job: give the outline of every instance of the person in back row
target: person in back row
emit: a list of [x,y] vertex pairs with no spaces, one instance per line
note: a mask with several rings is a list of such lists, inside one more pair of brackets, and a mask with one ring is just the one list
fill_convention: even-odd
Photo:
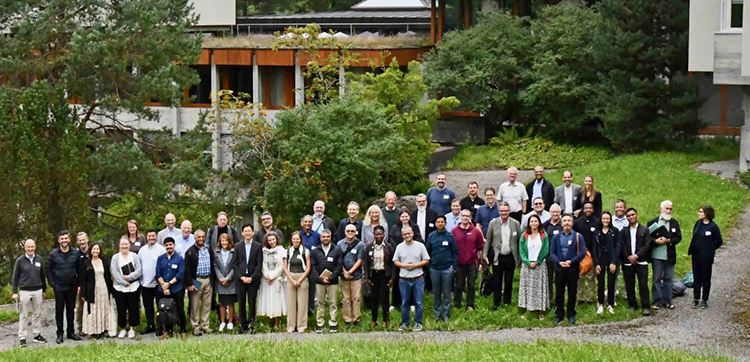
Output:
[[232,239],[233,243],[237,243],[239,240],[239,236],[237,230],[233,227],[228,224],[228,214],[222,211],[217,214],[217,225],[212,226],[208,231],[206,237],[206,244],[212,252],[217,250],[221,247],[218,243],[218,239],[220,235],[226,233]]
[[356,237],[361,239],[362,237],[363,220],[358,218],[360,210],[360,207],[358,203],[354,201],[350,201],[347,207],[347,215],[349,216],[341,220],[335,232],[329,229],[332,235],[332,239],[337,240],[337,241],[345,238],[345,229],[346,225],[352,224],[356,226],[357,233]]
[[510,167],[507,171],[509,180],[500,185],[497,191],[497,201],[504,201],[508,203],[510,210],[509,216],[519,222],[521,222],[523,216],[527,210],[527,203],[529,198],[524,185],[519,182],[515,182],[519,171],[514,167]]
[[439,173],[436,177],[436,186],[430,188],[426,193],[427,199],[427,207],[435,211],[437,215],[444,215],[450,212],[450,201],[456,198],[455,193],[450,189],[446,187],[446,175],[443,173]]
[[555,191],[553,186],[544,176],[544,169],[541,165],[534,168],[534,174],[535,178],[529,182],[526,186],[527,195],[529,196],[529,205],[527,206],[527,210],[533,208],[532,201],[541,198],[546,206],[544,210],[548,211],[554,202]]
[[468,195],[464,198],[460,200],[460,210],[466,209],[470,210],[472,216],[472,220],[474,220],[476,213],[481,206],[485,204],[485,200],[478,196],[479,191],[479,187],[478,182],[472,181],[467,185],[468,191]]

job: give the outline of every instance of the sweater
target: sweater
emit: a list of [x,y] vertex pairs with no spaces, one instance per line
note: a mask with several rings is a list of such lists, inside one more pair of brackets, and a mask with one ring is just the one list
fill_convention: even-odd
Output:
[[[524,233],[519,242],[519,252],[522,262],[527,265],[531,264],[529,257],[528,248],[528,244],[529,234]],[[550,247],[548,235],[545,233],[540,234],[542,245],[541,249],[536,260],[537,263],[542,263],[549,255],[549,247]]]
[[37,254],[36,253],[31,261],[25,254],[16,259],[11,283],[12,287],[12,291],[15,295],[19,290],[28,291],[35,291],[40,289],[44,292],[46,292],[47,284],[46,286],[45,269],[42,257]]
[[451,267],[457,268],[458,249],[452,233],[445,231],[436,230],[429,235],[426,245],[427,251],[430,256],[430,269],[438,271],[446,270]]
[[63,253],[59,248],[55,248],[50,254],[48,258],[48,263],[46,271],[49,283],[55,291],[65,291],[77,288],[78,284],[78,273],[80,261],[80,252],[76,249],[70,248],[68,252]]

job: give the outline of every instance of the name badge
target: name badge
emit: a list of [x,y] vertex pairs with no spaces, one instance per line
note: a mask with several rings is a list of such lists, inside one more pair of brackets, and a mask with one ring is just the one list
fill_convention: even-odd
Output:
[[559,234],[559,230],[553,230],[553,235],[555,235]]
[[174,264],[172,264],[171,267],[173,269],[177,269],[178,267],[178,265]]
[[446,201],[447,200],[449,199],[449,195],[443,195],[443,197]]
[[41,267],[41,263],[37,262],[34,263],[35,267]]
[[712,232],[710,231],[705,231],[705,236],[711,236],[712,234]]
[[357,250],[356,249],[352,249],[351,252],[353,254],[357,254]]
[[434,227],[434,223],[429,223],[428,226],[430,227]]
[[449,244],[449,242],[447,241],[443,241],[442,244],[444,246],[448,246]]
[[140,247],[141,245],[141,243],[140,242],[136,242],[133,244],[137,247]]
[[515,230],[512,234],[513,236],[517,236],[517,232]]
[[481,205],[474,205],[475,210],[476,209],[479,209]]
[[327,257],[327,262],[333,262],[333,257]]
[[676,228],[672,228],[671,230],[673,234],[674,233],[676,232]]
[[371,257],[373,255],[373,251],[371,251],[368,253]]
[[575,196],[574,195],[573,200],[577,200],[577,196]]
[[570,246],[572,244],[572,240],[570,240],[566,243]]
[[468,237],[468,235],[472,235],[471,231],[470,233],[469,231],[467,234]]
[[595,230],[595,227],[591,227],[590,230],[592,232],[596,231]]

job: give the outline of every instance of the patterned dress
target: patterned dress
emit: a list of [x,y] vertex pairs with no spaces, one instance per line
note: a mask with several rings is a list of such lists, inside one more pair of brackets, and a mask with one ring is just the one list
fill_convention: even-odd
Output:
[[[524,263],[522,265],[519,290],[519,299],[518,306],[529,311],[546,311],[549,306],[549,289],[547,277],[548,276],[546,262],[543,260],[539,260],[537,266],[533,269]],[[540,243],[539,236],[534,239],[529,240],[529,244],[536,242]]]
[[112,332],[116,332],[114,313],[112,306],[112,299],[109,294],[104,276],[104,267],[100,265],[94,267],[95,277],[95,299],[93,304],[84,303],[83,323],[82,330],[84,334],[95,335],[100,334],[106,331]]

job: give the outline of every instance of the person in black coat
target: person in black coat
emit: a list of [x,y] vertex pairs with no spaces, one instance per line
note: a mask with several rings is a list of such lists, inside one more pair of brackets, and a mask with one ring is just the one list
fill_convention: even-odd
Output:
[[715,212],[713,207],[707,205],[700,208],[699,213],[699,220],[694,224],[693,234],[687,254],[692,256],[692,264],[694,279],[694,295],[693,308],[699,308],[706,309],[711,286],[712,266],[714,262],[715,252],[722,245],[723,241],[720,229],[713,220],[715,216]]
[[[652,314],[649,309],[650,301],[648,283],[648,261],[650,260],[652,240],[648,228],[638,222],[638,215],[637,210],[633,208],[629,208],[626,212],[626,216],[630,226],[623,228],[620,232],[621,248],[621,257],[623,264],[623,272],[628,301],[628,305],[634,310],[638,310],[638,304],[635,295],[635,284],[637,276],[642,309],[644,317]],[[635,240],[633,241],[632,235],[635,235]]]
[[235,269],[236,282],[240,323],[240,332],[243,333],[254,328],[256,312],[256,303],[258,291],[260,284],[263,258],[262,245],[252,239],[255,235],[252,224],[244,224],[241,232],[243,241],[235,245],[234,256],[234,260],[231,262]]
[[661,203],[661,212],[660,216],[648,222],[649,231],[652,233],[653,242],[652,247],[651,260],[653,276],[652,277],[652,286],[653,302],[652,309],[658,309],[661,307],[672,309],[676,308],[672,303],[672,291],[675,265],[676,263],[676,246],[682,239],[680,227],[676,219],[672,218],[672,201],[666,200]]
[[316,333],[322,333],[325,320],[325,307],[326,301],[329,305],[329,332],[337,332],[337,303],[338,281],[342,273],[342,251],[331,240],[332,236],[330,230],[324,230],[321,234],[321,245],[314,247],[311,256],[311,271],[309,275],[310,280],[317,284],[316,289],[317,296]]
[[[79,276],[80,294],[85,305],[84,318],[88,315],[92,313],[92,304],[96,308],[110,308],[110,300],[96,300],[96,294],[97,288],[106,288],[109,296],[113,296],[114,290],[110,268],[110,260],[105,258],[101,255],[102,249],[102,245],[97,243],[88,247],[88,257],[82,259],[78,274]],[[105,282],[104,286],[96,285],[96,275],[95,266],[93,260],[100,260],[103,271],[103,278]],[[116,331],[108,331],[113,334]],[[98,332],[103,334],[103,330]]]
[[[416,225],[414,240],[418,240],[416,235],[420,235],[424,239],[436,229],[435,222],[439,215],[434,210],[427,208],[427,197],[423,194],[419,194],[416,198],[417,210],[411,213],[410,217],[412,224]],[[424,219],[420,220],[420,215],[424,215]],[[388,227],[391,227],[390,223]]]
[[[545,210],[549,211],[554,202],[555,192],[554,187],[544,176],[544,168],[541,166],[535,166],[534,171],[535,178],[526,185],[527,193],[529,197],[527,204],[527,210],[533,210],[533,201],[536,197],[540,197],[544,200],[545,206]],[[541,188],[541,195],[534,194],[535,185]]]
[[605,296],[605,277],[606,275],[607,303],[607,309],[610,314],[614,314],[615,286],[615,280],[621,248],[618,230],[611,225],[612,217],[610,212],[606,211],[601,214],[601,226],[595,231],[592,255],[595,271],[597,278],[597,297],[598,305],[597,314],[602,314]]
[[[184,254],[185,264],[184,286],[188,292],[190,321],[192,326],[193,333],[200,336],[203,332],[210,333],[209,322],[209,317],[213,300],[213,288],[215,284],[214,269],[214,259],[215,255],[214,250],[206,241],[206,233],[199,229],[194,233],[195,243]],[[202,253],[204,257],[204,264],[200,263],[200,256]]]
[[63,342],[64,328],[63,329],[64,315],[67,322],[67,335],[69,339],[76,340],[81,340],[81,337],[75,334],[74,319],[74,310],[76,302],[78,282],[78,274],[80,262],[80,252],[76,249],[70,248],[70,233],[66,230],[58,232],[58,239],[59,247],[54,249],[50,254],[48,258],[47,273],[47,280],[54,290],[55,298],[55,316],[57,328],[57,335],[56,342],[59,344]]
[[[371,299],[372,327],[377,326],[378,309],[379,305],[382,309],[383,326],[387,328],[389,319],[389,288],[395,284],[398,269],[393,266],[393,260],[394,249],[390,244],[384,241],[385,229],[379,225],[374,228],[374,234],[375,242],[367,245],[365,248],[365,254],[363,266],[365,282],[371,287]],[[382,269],[379,262],[376,263],[376,257],[382,256]]]

